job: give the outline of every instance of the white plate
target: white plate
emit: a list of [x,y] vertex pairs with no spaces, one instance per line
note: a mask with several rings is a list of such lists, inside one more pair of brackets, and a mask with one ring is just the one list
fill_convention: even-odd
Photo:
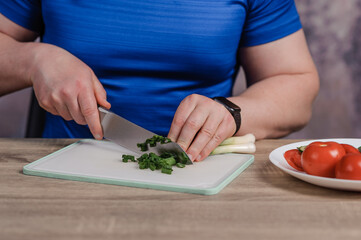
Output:
[[307,174],[303,172],[298,171],[293,168],[288,164],[283,155],[287,150],[294,149],[300,146],[308,145],[312,142],[317,141],[336,141],[334,142],[349,144],[357,148],[361,146],[361,139],[354,139],[346,138],[344,139],[338,138],[336,139],[321,139],[305,141],[285,145],[274,150],[270,153],[269,158],[272,163],[279,168],[285,172],[293,176],[309,183],[324,187],[342,190],[357,191],[361,191],[361,180],[345,180],[332,178],[320,177]]

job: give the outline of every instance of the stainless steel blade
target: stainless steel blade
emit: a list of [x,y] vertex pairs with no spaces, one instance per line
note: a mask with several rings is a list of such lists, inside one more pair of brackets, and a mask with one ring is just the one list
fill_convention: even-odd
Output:
[[[143,143],[147,139],[152,137],[156,134],[141,127],[131,122],[108,110],[101,107],[99,107],[100,119],[103,130],[104,137],[109,140],[118,144],[136,153],[141,154],[149,152],[153,152],[157,154],[160,154],[165,151],[173,151],[181,154],[188,157],[182,148],[176,143],[172,142],[165,144],[158,144],[154,147],[152,147],[146,152],[142,152],[137,146],[138,143]],[[192,161],[188,158],[187,164],[192,164]]]

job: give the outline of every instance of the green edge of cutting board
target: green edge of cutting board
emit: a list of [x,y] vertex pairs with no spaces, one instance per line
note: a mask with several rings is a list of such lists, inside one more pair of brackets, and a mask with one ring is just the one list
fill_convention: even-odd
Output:
[[132,187],[152,189],[168,191],[180,192],[196,194],[209,195],[213,195],[218,193],[241,173],[249,166],[253,163],[254,159],[254,155],[249,155],[250,157],[248,161],[247,161],[225,179],[216,187],[203,189],[187,187],[181,187],[149,183],[129,181],[124,180],[112,179],[101,178],[86,176],[82,176],[74,174],[68,174],[49,172],[37,170],[32,169],[33,166],[45,161],[53,155],[58,154],[70,148],[79,143],[89,141],[95,141],[90,139],[85,139],[74,143],[46,156],[31,163],[23,167],[23,173],[27,175],[38,176],[52,178],[86,182],[95,183],[116,185]]

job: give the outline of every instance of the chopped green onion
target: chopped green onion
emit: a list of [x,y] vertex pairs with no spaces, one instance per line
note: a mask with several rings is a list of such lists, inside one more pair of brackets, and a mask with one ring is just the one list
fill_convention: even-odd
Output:
[[296,148],[298,149],[301,153],[305,150],[305,149],[307,146],[301,146]]
[[149,168],[150,169],[153,171],[156,170],[156,165],[154,163],[150,163]]
[[[150,146],[151,147],[155,147],[157,143],[165,144],[171,142],[171,140],[169,138],[158,135],[154,135],[152,138],[146,139],[146,141],[142,143],[138,143],[137,145],[140,149],[142,151],[148,151]],[[149,147],[148,146],[149,144]]]
[[141,151],[147,151],[148,150],[148,146],[147,143],[139,143],[138,142],[137,147],[139,147]]
[[171,168],[167,168],[163,167],[161,170],[161,172],[167,174],[171,174],[173,170]]
[[176,164],[176,161],[174,157],[168,157],[170,158],[162,159],[165,163],[166,164],[170,166],[172,166]]
[[133,162],[135,162],[136,161],[134,156],[132,155],[123,155],[122,158],[123,163],[124,162],[128,162],[129,160]]
[[184,168],[185,166],[185,164],[179,163],[178,163],[175,165],[179,168]]
[[[171,167],[175,165],[180,168],[184,168],[188,160],[188,156],[184,152],[180,153],[171,151],[166,151],[158,155],[152,152],[143,154],[139,158],[135,159],[135,157],[131,155],[123,155],[122,159],[124,163],[125,162],[132,161],[138,163],[140,169],[149,169],[153,171],[156,170],[161,170],[161,172],[167,174],[171,174],[173,170]],[[166,144],[172,141],[168,138],[156,135],[151,138],[147,139],[144,143],[138,143],[137,146],[143,151],[148,151],[150,147],[155,147],[157,143]]]

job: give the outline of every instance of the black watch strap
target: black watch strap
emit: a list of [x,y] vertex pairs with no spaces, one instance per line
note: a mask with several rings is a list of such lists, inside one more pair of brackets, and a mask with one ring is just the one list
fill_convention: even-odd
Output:
[[241,124],[241,116],[240,111],[241,113],[241,108],[235,104],[224,97],[215,97],[212,99],[221,104],[230,112],[233,117],[235,121],[236,126],[236,130],[234,134],[236,134],[240,128]]

